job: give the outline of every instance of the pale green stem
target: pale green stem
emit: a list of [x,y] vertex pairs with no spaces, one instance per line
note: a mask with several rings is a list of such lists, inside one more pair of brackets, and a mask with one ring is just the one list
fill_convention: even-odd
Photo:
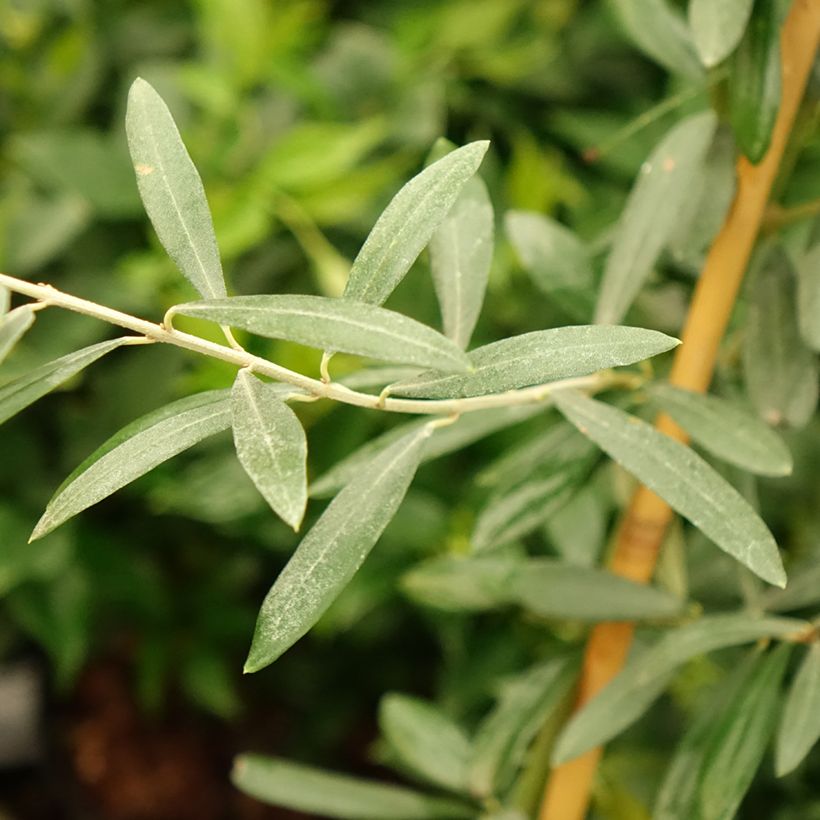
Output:
[[247,352],[215,343],[197,336],[139,318],[60,291],[47,284],[35,284],[0,273],[0,284],[12,291],[46,303],[92,317],[135,332],[152,341],[170,344],[244,368],[252,368],[255,373],[292,385],[318,398],[325,398],[360,407],[410,414],[454,415],[486,409],[546,402],[554,391],[570,388],[593,392],[615,387],[635,387],[644,380],[634,373],[617,373],[610,370],[505,392],[468,398],[436,400],[385,398],[352,390],[341,384],[314,379]]

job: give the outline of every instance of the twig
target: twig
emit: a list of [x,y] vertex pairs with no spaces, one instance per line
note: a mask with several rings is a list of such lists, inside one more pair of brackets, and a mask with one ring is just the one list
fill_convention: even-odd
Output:
[[242,348],[228,347],[176,329],[168,323],[156,324],[93,302],[60,291],[50,285],[36,284],[0,273],[0,284],[12,291],[38,300],[38,304],[45,303],[95,318],[134,331],[146,340],[170,344],[244,368],[252,368],[253,372],[294,386],[317,398],[325,398],[360,407],[399,413],[453,416],[485,409],[546,402],[555,390],[572,388],[593,392],[615,387],[634,387],[637,376],[633,372],[618,373],[610,370],[505,392],[467,398],[434,400],[389,398],[355,391],[341,384],[316,380],[249,353]]

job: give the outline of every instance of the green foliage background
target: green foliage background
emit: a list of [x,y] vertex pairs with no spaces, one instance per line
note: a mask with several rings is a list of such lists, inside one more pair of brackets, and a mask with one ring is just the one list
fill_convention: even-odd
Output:
[[[420,167],[436,138],[493,140],[482,169],[497,215],[521,208],[558,217],[587,242],[599,272],[613,226],[641,164],[664,131],[704,97],[635,50],[607,2],[571,0],[459,0],[388,3],[317,0],[192,0],[186,3],[60,0],[11,0],[0,9],[0,269],[150,318],[193,294],[159,246],[140,205],[122,127],[127,88],[137,74],[149,80],[168,102],[206,187],[231,293],[340,293],[352,258],[389,197]],[[131,419],[181,395],[228,384],[232,369],[170,349],[147,349],[102,361],[94,371],[7,424],[0,434],[0,651],[8,658],[44,653],[57,703],[68,702],[81,669],[113,658],[128,669],[146,720],[164,720],[172,710],[209,713],[232,727],[228,746],[256,748],[345,769],[365,769],[388,752],[373,741],[375,706],[383,692],[397,690],[429,696],[469,726],[486,710],[501,678],[584,634],[579,624],[563,623],[546,632],[538,620],[503,611],[468,617],[426,608],[410,601],[400,579],[424,557],[465,552],[482,489],[472,481],[479,468],[521,436],[516,427],[424,468],[375,553],[314,631],[272,667],[252,679],[239,676],[260,600],[298,540],[274,517],[235,460],[228,436],[221,436],[163,466],[31,548],[25,543],[31,527],[60,481],[97,445]],[[685,718],[723,672],[712,658],[692,663],[654,716],[613,744],[595,803],[600,818],[642,819]],[[758,487],[766,519],[794,561],[817,561],[820,550],[820,491],[811,477],[820,456],[817,420],[787,436],[797,462],[794,477]],[[522,269],[500,226],[487,299],[475,342],[573,321]],[[665,261],[630,313],[630,323],[677,334],[705,245],[691,238],[685,249]],[[322,403],[298,409],[309,435],[313,477],[393,422],[378,415]],[[42,361],[107,337],[108,328],[87,318],[62,314],[44,317],[4,367],[4,381]],[[800,774],[780,783],[764,774],[743,817],[820,818],[817,754]],[[687,530],[690,596],[728,604],[746,595],[733,565]],[[387,305],[439,326],[435,297],[423,257]],[[810,136],[782,203],[820,196],[820,141]],[[596,472],[601,523],[609,521],[630,488],[624,475],[609,467]],[[302,372],[316,371],[318,356],[288,343],[253,340],[251,349]],[[658,102],[679,95],[679,103],[606,148],[615,133]],[[737,335],[733,335],[717,378],[731,390],[737,382]],[[177,324],[207,335],[212,327],[180,318]],[[683,570],[670,563],[663,570],[672,586]]]

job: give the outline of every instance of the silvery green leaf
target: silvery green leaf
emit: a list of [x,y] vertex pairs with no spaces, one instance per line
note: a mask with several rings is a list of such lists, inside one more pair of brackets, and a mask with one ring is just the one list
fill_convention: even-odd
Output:
[[104,355],[127,342],[129,337],[121,337],[115,339],[95,344],[47,363],[5,384],[0,387],[0,424],[4,422],[61,384]]
[[761,258],[761,262],[753,272],[749,284],[746,332],[744,336],[743,367],[749,397],[762,418],[771,425],[785,424],[800,428],[809,422],[817,405],[818,389],[818,369],[816,357],[802,340],[797,326],[795,281],[788,257],[778,247]]
[[752,650],[719,685],[712,687],[711,701],[696,711],[667,768],[654,805],[652,820],[677,820],[697,817],[703,762],[722,717],[734,701],[741,688],[755,670],[759,655],[758,650]]
[[200,318],[243,329],[262,336],[287,340],[334,352],[343,352],[405,364],[440,368],[448,371],[463,372],[469,369],[469,359],[457,345],[433,329],[401,314],[372,305],[351,300],[305,295],[253,295],[188,303],[173,307],[174,313]]
[[820,351],[820,243],[808,250],[796,263],[797,277],[798,316],[800,332],[805,343],[814,351]]
[[754,0],[690,0],[688,8],[689,24],[697,50],[704,65],[711,68],[725,59],[738,45],[742,37],[752,11]]
[[[495,432],[523,421],[543,411],[544,407],[534,404],[489,409],[470,412],[462,415],[456,423],[435,430],[424,447],[422,463],[461,449]],[[337,463],[310,485],[309,492],[311,497],[328,497],[346,484],[376,455],[399,438],[413,430],[421,429],[426,422],[418,419],[393,428],[371,440]]]
[[651,387],[650,396],[656,405],[671,416],[682,428],[688,432],[694,441],[719,458],[756,474],[772,476],[782,476],[790,474],[792,469],[792,457],[782,438],[757,417],[733,402],[710,395],[701,394],[664,384],[656,384]]
[[72,517],[107,497],[151,470],[158,465],[206,438],[230,427],[230,409],[227,390],[215,390],[198,394],[169,404],[142,417],[123,428],[105,442],[77,467],[63,483],[49,502],[43,515],[32,533],[31,540],[42,537]]
[[0,285],[0,317],[9,311],[11,302],[11,292],[4,286]]
[[666,246],[673,260],[678,264],[689,268],[693,274],[698,274],[704,263],[706,255],[723,223],[735,197],[736,187],[736,148],[731,130],[724,126],[718,129],[703,162],[695,172],[691,182],[692,192],[684,203]]
[[820,738],[820,644],[814,642],[808,646],[806,654],[792,682],[785,703],[778,731],[775,753],[775,768],[778,777],[782,777],[797,768]]
[[666,0],[610,0],[620,22],[629,38],[640,50],[657,63],[672,72],[694,80],[702,79],[703,71],[686,22],[676,9]]
[[35,319],[35,312],[30,305],[24,305],[0,316],[0,364],[5,359],[17,343],[32,325]]
[[742,686],[727,710],[715,727],[714,735],[704,757],[699,799],[699,816],[704,820],[733,820],[759,766],[768,743],[776,726],[779,709],[780,687],[791,649],[788,644],[783,644],[758,660],[752,673]]
[[171,114],[164,102],[151,85],[138,77],[130,87],[126,117],[128,143],[141,198],[161,243],[180,270],[204,298],[224,297],[226,293],[221,264],[212,221],[201,179],[185,148]]
[[642,167],[622,213],[606,264],[594,320],[600,324],[612,324],[621,321],[647,278],[661,251],[674,232],[687,202],[699,192],[693,182],[703,162],[715,132],[717,121],[713,112],[709,111],[690,116],[675,125],[656,147]]
[[594,311],[594,280],[590,255],[587,249],[576,235],[562,224],[539,213],[523,211],[509,211],[505,218],[506,231],[522,264],[538,288],[571,317],[580,321],[589,321]]
[[376,305],[382,304],[400,282],[455,203],[464,185],[477,170],[490,144],[486,141],[478,141],[459,148],[426,168],[403,187],[396,195],[379,218],[353,263],[344,295],[352,299]]
[[429,428],[425,426],[413,430],[380,453],[341,490],[303,539],[264,600],[258,618],[250,653],[245,665],[245,672],[255,672],[273,662],[313,626],[357,571],[397,510],[418,467]]
[[528,470],[522,470],[513,486],[503,487],[490,498],[489,502],[479,515],[471,539],[473,550],[479,552],[516,540],[531,532],[542,524],[566,503],[586,478],[597,456],[594,446],[570,426],[556,425],[551,431],[551,448],[544,452],[544,457]]
[[475,809],[458,801],[436,797],[402,787],[375,782],[325,771],[281,759],[256,755],[242,755],[236,760],[231,777],[233,784],[243,792],[263,802],[315,815],[347,820],[468,820],[475,816]]
[[615,679],[570,719],[558,741],[552,760],[557,764],[574,758],[614,737],[640,717],[661,693],[679,667],[690,659],[718,649],[750,643],[764,637],[775,638],[796,635],[807,628],[806,622],[793,619],[755,616],[744,613],[704,617],[692,623],[669,631],[661,640],[628,663]]
[[511,603],[507,582],[516,568],[527,559],[517,557],[489,555],[477,556],[443,555],[434,557],[415,566],[401,578],[402,590],[413,600],[424,605],[447,611],[460,612],[480,611],[497,608]]
[[549,559],[532,559],[513,571],[507,582],[511,599],[533,614],[548,618],[600,621],[613,621],[664,618],[680,614],[682,603],[678,598],[656,587],[635,583],[605,570],[576,566]]
[[577,665],[571,658],[552,658],[531,668],[504,684],[495,707],[479,725],[475,734],[469,772],[469,784],[472,795],[482,798],[501,793],[508,785],[523,762],[529,745],[549,714],[564,700],[576,679]]
[[389,693],[382,698],[379,710],[379,725],[382,733],[399,760],[413,772],[429,782],[452,791],[461,792],[466,790],[467,769],[472,750],[470,742],[463,729],[436,706],[420,699],[396,693]]
[[720,547],[765,580],[777,586],[785,586],[786,578],[776,543],[767,527],[747,501],[694,451],[643,421],[620,410],[573,391],[560,391],[554,398],[556,406],[577,427],[617,462],[665,500],[678,512],[689,520]]
[[280,385],[263,383],[246,370],[240,370],[233,385],[231,401],[233,435],[237,456],[244,469],[274,511],[297,532],[302,521],[307,503],[307,444],[304,430],[296,415],[279,397]]
[[666,351],[679,344],[678,340],[657,331],[628,327],[589,325],[564,327],[527,333],[498,341],[471,351],[469,356],[474,372],[448,376],[439,372],[428,372],[406,382],[397,384],[390,390],[393,395],[432,398],[460,398],[488,394],[592,373],[598,370],[634,363]]
[[463,349],[467,347],[482,307],[493,254],[494,214],[485,183],[477,176],[466,182],[452,208],[431,238],[429,248],[431,272],[442,315],[445,335]]
[[545,534],[556,551],[565,562],[579,566],[594,566],[597,562],[604,543],[608,522],[608,514],[607,505],[594,484],[586,483],[565,505],[559,509],[545,522]]

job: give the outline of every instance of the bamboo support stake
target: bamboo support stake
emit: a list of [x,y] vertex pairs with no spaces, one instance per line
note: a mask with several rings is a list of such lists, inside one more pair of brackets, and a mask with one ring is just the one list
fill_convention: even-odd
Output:
[[[794,0],[781,34],[782,72],[782,97],[770,147],[761,163],[754,166],[741,156],[737,164],[738,185],[732,208],[708,255],[694,294],[682,335],[683,344],[677,349],[669,381],[674,385],[704,393],[710,384],[718,351],[765,213],[766,206],[805,88],[820,38],[820,0]],[[641,485],[636,491],[619,528],[609,569],[615,574],[646,584],[651,578],[672,511],[662,499]],[[583,820],[587,812],[593,780],[602,751],[600,747],[556,768],[548,779],[538,820]],[[632,623],[603,623],[594,628],[588,641],[577,694],[576,711],[602,689],[621,670],[631,645],[634,628]],[[663,413],[656,420],[657,429],[684,442],[687,434]]]

